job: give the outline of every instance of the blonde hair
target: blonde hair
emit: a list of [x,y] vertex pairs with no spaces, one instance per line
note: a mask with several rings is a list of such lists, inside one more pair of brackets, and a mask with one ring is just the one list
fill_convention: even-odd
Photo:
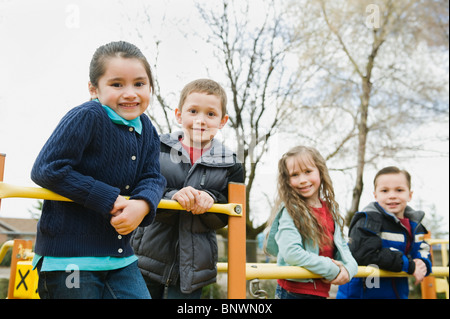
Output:
[[344,220],[339,213],[339,206],[335,199],[335,195],[332,183],[325,160],[317,150],[313,148],[304,146],[296,146],[283,155],[279,161],[278,168],[277,201],[269,223],[269,228],[280,209],[283,205],[291,217],[296,227],[304,239],[310,240],[315,245],[321,247],[332,242],[334,238],[330,238],[326,234],[324,226],[307,205],[305,200],[290,184],[290,175],[286,163],[287,159],[293,157],[303,157],[304,160],[309,158],[318,169],[320,174],[320,181],[319,197],[327,206],[335,222],[343,229]]
[[221,85],[214,81],[209,79],[199,79],[193,81],[189,83],[182,89],[178,106],[178,109],[181,111],[186,99],[188,95],[195,92],[200,93],[204,93],[210,95],[215,95],[220,99],[221,105],[222,115],[222,119],[227,113],[227,98],[225,90],[223,89]]

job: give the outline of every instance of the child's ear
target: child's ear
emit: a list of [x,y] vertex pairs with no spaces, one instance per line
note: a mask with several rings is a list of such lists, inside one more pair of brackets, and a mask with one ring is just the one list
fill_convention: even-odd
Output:
[[227,116],[226,114],[221,120],[219,127],[221,129],[224,127],[227,122],[229,118],[228,114]]
[[97,89],[89,80],[88,84],[88,88],[90,96],[91,96],[91,100],[98,98]]
[[178,123],[178,124],[182,124],[181,109],[180,111],[177,107],[175,110],[175,117]]

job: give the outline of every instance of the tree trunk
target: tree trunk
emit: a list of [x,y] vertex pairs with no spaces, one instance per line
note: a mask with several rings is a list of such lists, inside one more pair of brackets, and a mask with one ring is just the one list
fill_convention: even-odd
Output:
[[366,150],[366,146],[368,131],[367,121],[368,117],[369,102],[371,89],[370,78],[366,77],[362,77],[362,91],[360,109],[360,116],[358,126],[358,140],[357,163],[357,169],[355,185],[353,189],[351,207],[347,213],[346,220],[346,224],[349,225],[353,216],[359,209],[360,200],[363,190],[364,185],[363,180],[365,161]]

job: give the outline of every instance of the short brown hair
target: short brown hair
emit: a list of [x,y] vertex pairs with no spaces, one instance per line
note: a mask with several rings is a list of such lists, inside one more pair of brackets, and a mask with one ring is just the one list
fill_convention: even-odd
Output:
[[389,166],[387,167],[386,167],[377,172],[374,179],[374,188],[376,188],[376,183],[379,176],[389,174],[404,174],[406,178],[408,186],[408,187],[411,191],[411,177],[408,171],[397,168],[399,167],[393,166]]
[[181,111],[183,105],[188,95],[195,92],[200,93],[205,93],[209,95],[215,95],[220,99],[222,112],[222,118],[228,113],[226,108],[227,102],[227,98],[225,90],[223,89],[221,85],[214,81],[209,79],[198,79],[189,83],[182,89],[178,106],[178,109]]

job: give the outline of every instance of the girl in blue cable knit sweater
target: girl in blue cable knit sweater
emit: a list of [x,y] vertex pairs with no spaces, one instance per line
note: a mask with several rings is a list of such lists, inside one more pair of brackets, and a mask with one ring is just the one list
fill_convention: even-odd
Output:
[[98,47],[91,61],[89,89],[91,100],[69,111],[60,122],[37,157],[31,173],[32,181],[70,199],[74,202],[45,201],[37,231],[34,264],[39,273],[38,291],[41,298],[151,298],[137,266],[137,261],[129,242],[133,230],[140,225],[144,226],[151,223],[165,187],[166,181],[160,173],[159,159],[160,145],[158,134],[147,116],[143,114],[148,107],[153,86],[153,80],[149,64],[139,49],[130,43],[119,41]]

